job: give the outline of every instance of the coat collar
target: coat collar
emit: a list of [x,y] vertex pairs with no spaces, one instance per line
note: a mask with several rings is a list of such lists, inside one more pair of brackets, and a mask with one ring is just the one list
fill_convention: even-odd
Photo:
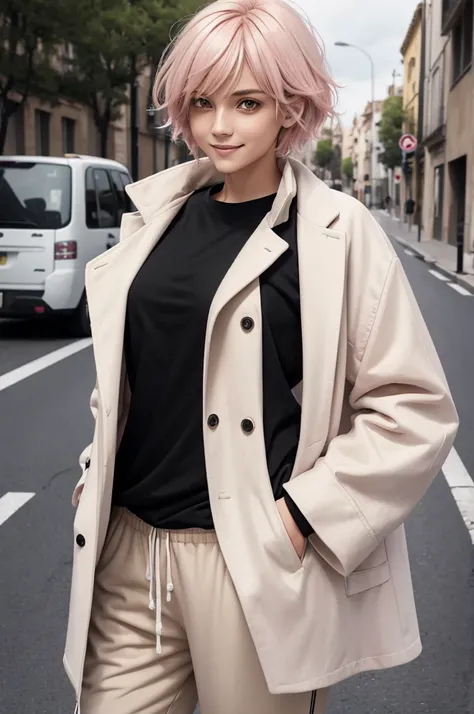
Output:
[[[195,190],[224,181],[224,177],[214,166],[208,158],[181,164],[126,186],[127,193],[139,211],[145,225],[153,221],[153,219],[174,202],[184,202]],[[268,217],[270,228],[288,220],[289,210],[292,201],[298,190],[298,211],[305,218],[322,227],[328,227],[340,213],[334,193],[304,165],[296,159],[287,158],[279,160],[279,167],[282,172],[282,179],[274,202]]]

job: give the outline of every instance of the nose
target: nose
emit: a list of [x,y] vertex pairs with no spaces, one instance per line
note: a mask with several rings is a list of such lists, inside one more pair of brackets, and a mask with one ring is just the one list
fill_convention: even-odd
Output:
[[218,108],[215,113],[213,126],[212,128],[212,132],[215,137],[232,136],[233,131],[229,114],[224,108]]

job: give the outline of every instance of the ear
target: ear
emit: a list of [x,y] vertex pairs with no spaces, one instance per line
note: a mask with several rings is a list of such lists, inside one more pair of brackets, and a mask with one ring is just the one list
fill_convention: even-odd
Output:
[[286,129],[287,129],[295,125],[296,121],[294,118],[289,115],[287,115],[283,117],[282,122],[282,127]]

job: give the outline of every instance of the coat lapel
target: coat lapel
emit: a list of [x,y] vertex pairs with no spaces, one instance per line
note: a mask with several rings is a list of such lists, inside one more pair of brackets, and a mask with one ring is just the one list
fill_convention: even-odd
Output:
[[[344,232],[315,225],[300,216],[298,223],[298,241],[301,319],[303,343],[303,381],[305,394],[311,395],[311,399],[302,399],[302,409],[299,456],[305,448],[316,442],[325,442],[329,425],[332,402],[332,395],[339,344],[344,292],[346,244]],[[299,463],[298,457],[293,472],[298,473]],[[317,403],[317,411],[313,408]]]
[[[214,325],[220,312],[229,301],[272,265],[288,249],[288,244],[273,231],[273,227],[286,220],[293,196],[298,192],[298,240],[304,359],[304,386],[319,393],[324,389],[323,373],[327,378],[335,363],[342,301],[344,268],[344,240],[340,233],[325,228],[338,216],[337,207],[330,191],[307,169],[298,162],[288,159],[284,168],[280,188],[271,211],[254,232],[230,268],[216,293],[210,309],[206,335],[206,354],[208,354]],[[221,179],[207,160],[194,170],[196,177],[192,178],[193,166],[177,167],[131,186],[129,192],[144,221],[134,219],[135,232],[128,236],[122,231],[121,241],[117,246],[92,260],[86,267],[86,282],[99,390],[107,415],[117,408],[123,360],[123,345],[128,291],[135,277],[143,264],[193,190]],[[311,416],[303,404],[302,431],[310,431]],[[161,196],[161,207],[157,209],[152,196]],[[318,216],[317,224],[307,216]],[[318,336],[315,340],[315,324]]]

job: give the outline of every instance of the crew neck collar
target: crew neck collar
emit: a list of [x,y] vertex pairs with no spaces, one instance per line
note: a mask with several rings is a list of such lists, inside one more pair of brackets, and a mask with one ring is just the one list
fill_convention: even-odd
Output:
[[217,211],[225,215],[246,213],[255,211],[260,213],[264,207],[270,209],[277,195],[276,192],[266,196],[241,202],[225,202],[216,200],[214,196],[222,190],[224,183],[219,183],[209,187],[206,191],[206,200],[213,210]]

